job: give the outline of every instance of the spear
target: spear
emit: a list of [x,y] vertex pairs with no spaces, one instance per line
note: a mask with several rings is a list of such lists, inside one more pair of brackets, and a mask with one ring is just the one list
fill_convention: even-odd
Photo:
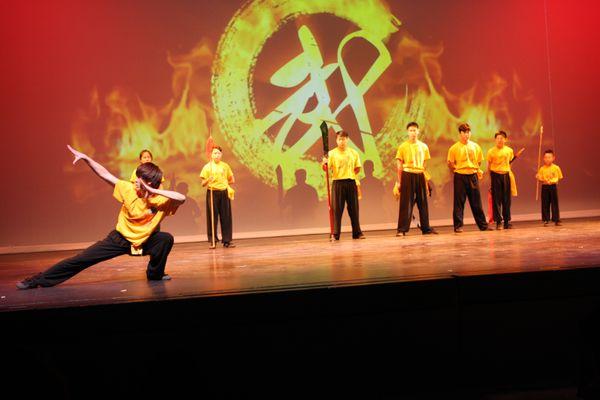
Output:
[[[543,125],[541,125],[540,130],[539,142],[538,153],[538,161],[536,175],[540,172],[539,171],[541,164],[541,150],[542,146],[543,130]],[[539,186],[540,182],[539,178],[537,179],[536,180],[536,203],[539,199]]]
[[[326,178],[327,192],[328,209],[329,213],[330,233],[330,240],[332,241],[334,240],[333,223],[333,213],[331,201],[331,197],[329,175],[329,168],[327,163],[324,166]],[[329,144],[328,129],[327,124],[324,120],[320,126],[322,136],[322,140],[324,156],[327,157],[329,150]]]

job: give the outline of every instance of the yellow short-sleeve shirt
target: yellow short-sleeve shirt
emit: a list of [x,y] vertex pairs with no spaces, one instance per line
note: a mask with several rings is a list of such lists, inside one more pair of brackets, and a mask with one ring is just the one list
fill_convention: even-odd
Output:
[[218,190],[226,190],[229,185],[229,179],[234,176],[232,170],[228,164],[223,161],[216,163],[212,160],[204,166],[201,171],[200,176],[204,180],[208,179],[212,176],[215,180],[211,183],[207,184],[209,189]]
[[560,179],[563,179],[563,175],[561,170],[559,166],[552,163],[549,167],[545,165],[541,166],[538,172],[538,179],[545,184],[554,184],[558,183]]
[[122,204],[117,221],[116,230],[120,233],[135,247],[140,247],[156,229],[165,216],[172,215],[177,211],[179,203],[160,195],[153,195],[147,198],[143,198],[138,196],[135,186],[132,182],[120,180],[114,186],[113,197]]
[[503,174],[511,172],[511,166],[510,162],[514,159],[514,153],[513,149],[507,146],[503,146],[501,149],[495,146],[493,148],[489,149],[487,153],[487,157],[488,169],[494,172]]
[[474,174],[478,172],[483,158],[481,147],[474,142],[468,141],[466,145],[461,142],[457,142],[449,148],[447,160],[454,165],[455,172],[461,174]]
[[336,147],[335,149],[329,151],[328,156],[328,164],[331,171],[333,180],[351,179],[355,180],[357,177],[354,170],[361,167],[360,157],[357,151],[351,148],[347,148],[343,151]]
[[399,146],[396,155],[396,159],[401,160],[402,162],[403,171],[414,173],[423,173],[425,170],[424,165],[425,161],[431,159],[428,147],[425,143],[418,140],[414,143],[406,141]]

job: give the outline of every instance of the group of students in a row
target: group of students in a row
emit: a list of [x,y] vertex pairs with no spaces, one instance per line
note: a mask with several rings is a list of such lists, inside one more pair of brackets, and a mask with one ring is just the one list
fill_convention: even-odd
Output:
[[[396,236],[403,236],[409,231],[415,203],[419,211],[420,227],[423,234],[438,234],[430,225],[427,198],[431,193],[426,165],[431,156],[427,145],[419,140],[419,125],[415,122],[410,122],[407,126],[408,139],[398,147],[396,157],[398,177],[394,190],[399,199],[399,214]],[[454,232],[459,233],[463,231],[464,202],[468,199],[476,224],[480,230],[493,230],[489,227],[483,209],[479,182],[483,175],[481,167],[484,158],[481,147],[471,140],[471,127],[464,122],[458,126],[459,140],[449,148],[447,159],[447,164],[453,174],[454,199],[453,206],[453,222]],[[334,214],[333,239],[339,240],[341,228],[341,219],[345,204],[347,205],[352,227],[352,238],[357,239],[365,239],[360,227],[357,178],[361,168],[359,153],[348,146],[348,134],[341,130],[336,137],[337,147],[329,152],[322,162],[324,169],[329,169],[333,178],[332,192],[333,196],[332,206]],[[490,174],[493,216],[497,229],[511,229],[511,196],[516,196],[517,192],[516,181],[510,165],[525,149],[518,150],[517,155],[506,143],[508,136],[505,131],[497,131],[495,135],[495,146],[488,150],[487,157],[488,169]],[[561,169],[554,163],[554,154],[552,150],[545,150],[543,159],[544,163],[535,176],[542,183],[542,220],[546,226],[551,220],[557,225],[561,224],[559,216],[557,184],[563,177]]]
[[[102,179],[113,187],[113,197],[122,204],[115,229],[105,238],[72,257],[59,262],[45,271],[18,282],[17,289],[55,286],[94,264],[125,254],[150,256],[146,272],[148,280],[171,280],[165,272],[166,261],[174,242],[171,234],[160,231],[160,223],[166,216],[173,215],[186,198],[183,194],[162,188],[163,174],[160,168],[152,162],[152,154],[146,149],[140,153],[140,163],[128,181],[118,179],[101,165],[86,155],[68,146],[75,158],[73,164],[82,159]],[[398,177],[395,190],[400,200],[397,236],[404,236],[409,229],[415,202],[419,210],[420,228],[423,234],[437,233],[429,224],[427,197],[430,193],[426,163],[431,157],[427,145],[418,139],[419,129],[417,122],[407,124],[408,140],[400,145],[396,154]],[[479,183],[483,158],[481,147],[470,140],[471,130],[468,124],[461,124],[458,128],[461,139],[449,149],[447,160],[454,177],[454,232],[462,233],[464,206],[467,197],[479,230],[490,230],[483,211]],[[348,146],[348,133],[341,131],[336,134],[336,146],[322,161],[323,168],[332,175],[332,205],[334,216],[333,239],[339,240],[343,210],[347,204],[352,226],[352,238],[365,239],[359,224],[358,175],[362,166],[358,152]],[[231,205],[234,177],[230,166],[222,160],[222,149],[216,145],[212,150],[211,159],[203,168],[200,174],[202,185],[206,187],[207,225],[209,243],[220,219],[223,247],[233,247]],[[490,173],[494,215],[497,229],[511,229],[510,218],[511,195],[516,193],[516,186],[510,165],[523,150],[516,154],[506,145],[507,133],[500,131],[495,134],[496,146],[488,151],[487,160]],[[542,219],[546,225],[551,220],[560,225],[556,184],[563,176],[560,168],[554,164],[554,153],[548,149],[544,155],[544,164],[535,175],[542,184]]]

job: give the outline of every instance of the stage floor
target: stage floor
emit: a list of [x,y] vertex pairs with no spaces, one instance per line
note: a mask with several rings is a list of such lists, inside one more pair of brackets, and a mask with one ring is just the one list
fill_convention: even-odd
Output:
[[462,234],[455,234],[450,227],[439,228],[440,235],[421,235],[419,230],[413,230],[405,237],[395,237],[395,231],[366,232],[367,240],[352,240],[350,234],[343,234],[339,242],[331,243],[322,235],[238,240],[236,248],[210,250],[207,243],[191,243],[174,245],[166,270],[174,279],[166,282],[148,282],[145,278],[146,258],[123,256],[91,267],[70,280],[56,287],[19,291],[15,287],[16,281],[45,269],[57,261],[77,253],[73,251],[0,255],[0,311],[166,300],[170,299],[271,291],[292,290],[376,283],[438,279],[454,276],[483,275],[561,269],[600,267],[600,218],[566,220],[561,228],[551,225],[544,227],[538,222],[516,222],[514,230],[481,232],[469,225]]

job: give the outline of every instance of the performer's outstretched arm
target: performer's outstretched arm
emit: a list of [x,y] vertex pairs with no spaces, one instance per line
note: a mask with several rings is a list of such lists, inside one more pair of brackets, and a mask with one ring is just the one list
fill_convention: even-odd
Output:
[[147,193],[164,196],[181,204],[186,201],[186,196],[178,192],[169,190],[157,189],[153,188],[145,183],[140,179],[141,184],[143,188],[147,191]]
[[75,157],[73,163],[74,164],[81,159],[87,163],[90,167],[98,176],[111,185],[114,186],[118,180],[115,176],[111,174],[108,170],[85,154],[78,151],[74,149],[69,145],[67,145],[68,150],[72,152]]

